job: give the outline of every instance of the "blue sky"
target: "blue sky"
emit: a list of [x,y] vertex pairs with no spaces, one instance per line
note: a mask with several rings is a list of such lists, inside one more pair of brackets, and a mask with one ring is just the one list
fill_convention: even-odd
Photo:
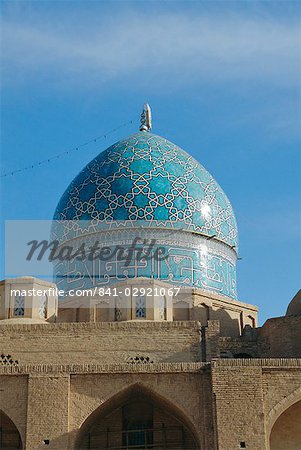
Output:
[[2,219],[50,219],[61,194],[80,169],[102,150],[122,137],[137,131],[142,104],[147,101],[151,104],[153,113],[153,131],[178,144],[200,161],[219,182],[232,202],[239,226],[241,259],[238,263],[238,285],[239,299],[259,306],[261,323],[269,317],[283,315],[289,301],[300,287],[301,225],[300,185],[301,103],[301,49],[300,2],[160,1],[137,2],[97,1],[5,2],[1,4],[2,13],[1,142],[1,174],[30,165],[82,143],[124,123],[129,124],[106,138],[48,164],[1,179],[2,205]]

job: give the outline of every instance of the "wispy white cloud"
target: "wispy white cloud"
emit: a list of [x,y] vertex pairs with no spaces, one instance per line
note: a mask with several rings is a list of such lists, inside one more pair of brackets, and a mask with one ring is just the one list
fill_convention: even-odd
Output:
[[273,19],[253,18],[238,15],[222,17],[187,14],[167,14],[163,12],[156,15],[125,15],[106,21],[86,23],[80,27],[70,26],[67,16],[58,23],[52,18],[46,21],[36,19],[29,22],[9,18],[2,23],[2,66],[4,83],[14,83],[28,81],[41,76],[46,79],[71,81],[79,84],[88,80],[101,83],[111,80],[123,80],[126,76],[147,82],[151,79],[163,79],[176,83],[220,82],[246,80],[286,86],[297,85],[300,81],[300,50],[301,44],[300,23]]

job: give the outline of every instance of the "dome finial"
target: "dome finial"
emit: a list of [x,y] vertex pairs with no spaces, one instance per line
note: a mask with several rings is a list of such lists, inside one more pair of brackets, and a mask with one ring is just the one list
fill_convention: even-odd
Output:
[[145,131],[149,132],[152,128],[151,109],[149,105],[150,104],[145,103],[144,106],[141,116],[141,120],[140,131]]

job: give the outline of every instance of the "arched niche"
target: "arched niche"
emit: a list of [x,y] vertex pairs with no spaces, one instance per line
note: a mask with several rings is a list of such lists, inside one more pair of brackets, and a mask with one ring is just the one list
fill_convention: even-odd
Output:
[[94,450],[102,448],[120,450],[164,448],[169,449],[188,449],[195,450],[200,449],[196,431],[192,423],[180,409],[152,391],[139,384],[136,384],[115,395],[94,411],[82,425],[78,433],[75,448],[79,450]]
[[301,450],[301,400],[294,403],[280,414],[280,415],[275,422],[271,430],[269,442],[270,444],[270,450],[281,450],[285,449],[294,450]]
[[12,420],[0,409],[0,449],[3,450],[10,450],[8,449],[21,450],[22,448],[22,442],[20,434],[16,426]]
[[173,320],[176,321],[188,321],[190,320],[190,316],[191,306],[189,302],[184,300],[174,302],[173,307]]

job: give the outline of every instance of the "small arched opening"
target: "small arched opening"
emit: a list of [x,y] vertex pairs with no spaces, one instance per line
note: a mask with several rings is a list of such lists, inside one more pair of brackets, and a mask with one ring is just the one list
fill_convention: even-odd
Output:
[[4,412],[0,410],[0,449],[3,450],[13,449],[16,450],[22,450],[22,442],[20,434],[17,428],[13,422]]
[[196,450],[200,448],[192,426],[187,419],[166,401],[139,385],[135,385],[120,394],[118,394],[101,406],[85,421],[80,430],[76,446],[76,450],[88,450],[105,449],[112,450],[167,449],[182,450],[187,449]]
[[301,401],[297,401],[283,412],[282,413],[275,422],[272,428],[270,435],[270,450],[281,450],[285,449],[294,450],[301,450]]

